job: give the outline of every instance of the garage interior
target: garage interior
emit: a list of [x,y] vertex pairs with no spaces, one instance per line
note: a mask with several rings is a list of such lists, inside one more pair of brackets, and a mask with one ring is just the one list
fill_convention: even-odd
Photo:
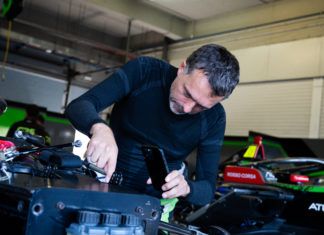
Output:
[[[26,103],[34,103],[47,108],[48,111],[62,113],[67,103],[106,77],[128,60],[139,55],[146,55],[164,59],[177,66],[192,50],[206,43],[217,43],[225,46],[238,57],[242,68],[239,87],[229,100],[224,102],[228,115],[227,135],[246,136],[249,130],[261,132],[276,136],[285,137],[324,138],[323,87],[322,81],[323,69],[323,1],[261,1],[257,0],[237,1],[103,1],[64,1],[48,2],[33,0],[23,2],[23,10],[13,21],[10,33],[10,48],[5,64],[5,78],[2,74],[1,94],[5,99]],[[27,71],[39,75],[40,87],[45,77],[58,87],[50,92],[36,86],[30,87],[26,74],[17,82],[10,75],[19,71]],[[1,55],[4,60],[8,23],[4,18],[1,22]]]
[[[286,146],[286,150],[299,157],[310,153],[317,158],[323,158],[324,140],[324,0],[149,0],[61,0],[53,1],[31,0],[1,0],[0,35],[0,57],[2,63],[0,69],[0,97],[6,100],[9,106],[18,109],[18,115],[9,120],[6,116],[0,117],[0,136],[6,136],[9,124],[21,119],[23,115],[22,108],[28,104],[35,104],[42,108],[54,144],[60,144],[75,140],[75,130],[66,120],[64,113],[66,107],[71,101],[108,77],[129,61],[140,56],[150,56],[167,61],[176,67],[193,51],[204,44],[215,43],[225,46],[236,56],[240,64],[240,82],[230,98],[222,102],[226,112],[226,121],[225,142],[230,143],[222,152],[222,159],[227,158],[243,147],[249,137],[263,134],[267,140],[278,142]],[[15,16],[9,20],[5,12],[5,5],[12,1],[19,6]],[[102,112],[102,118],[108,118],[112,106]],[[195,161],[191,155],[190,165],[195,165]],[[56,124],[50,122],[55,119]]]

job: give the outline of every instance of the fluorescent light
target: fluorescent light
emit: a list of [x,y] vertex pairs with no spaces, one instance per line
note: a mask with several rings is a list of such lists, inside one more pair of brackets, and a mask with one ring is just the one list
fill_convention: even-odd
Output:
[[90,76],[84,76],[83,80],[84,79],[86,81],[92,81],[92,77]]

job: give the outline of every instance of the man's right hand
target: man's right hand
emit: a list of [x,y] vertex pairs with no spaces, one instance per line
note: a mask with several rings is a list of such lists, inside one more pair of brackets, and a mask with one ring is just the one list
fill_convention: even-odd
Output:
[[112,131],[106,124],[102,123],[96,123],[91,127],[90,133],[92,136],[88,144],[88,147],[85,156],[87,157],[88,161],[96,165],[100,168],[104,169],[106,173],[106,182],[108,183],[112,175],[115,170],[116,166],[118,152],[118,148]]

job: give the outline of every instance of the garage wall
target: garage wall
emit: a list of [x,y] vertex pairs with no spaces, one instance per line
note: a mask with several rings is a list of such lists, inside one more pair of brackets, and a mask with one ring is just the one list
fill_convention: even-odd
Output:
[[[323,91],[324,57],[323,47],[324,43],[324,37],[321,37],[257,47],[244,49],[233,51],[240,62],[241,68],[241,85],[238,87],[236,95],[230,98],[228,104],[226,104],[229,116],[227,134],[230,135],[246,134],[249,129],[266,133],[272,135],[286,137],[323,138],[324,119],[321,109],[323,105],[322,94]],[[254,108],[255,113],[247,103],[251,103]],[[240,115],[240,120],[234,117]],[[239,103],[244,100],[244,104]]]
[[[321,102],[320,118],[320,123],[319,134],[320,138],[324,138],[324,88],[322,89]],[[324,84],[324,81],[323,82]]]
[[233,52],[239,60],[241,67],[241,82],[259,81],[263,81],[279,79],[289,79],[311,77],[316,77],[324,74],[324,53],[323,51],[324,37],[315,38],[290,42],[269,45],[238,50],[234,50]]
[[323,48],[324,42],[324,37],[316,38],[295,41],[238,50],[233,51],[240,62],[241,68],[241,83],[233,95],[229,100],[224,102],[228,115],[228,125],[226,135],[247,135],[248,131],[252,130],[266,133],[270,135],[285,137],[324,138],[324,121],[322,107],[324,103],[322,97],[323,90],[324,58]]
[[229,99],[224,101],[223,103],[227,113],[227,124],[226,135],[232,135],[247,136],[250,130],[260,132],[279,137],[308,137],[309,133],[311,112],[312,94],[312,86],[313,82],[310,78],[309,80],[289,81],[284,81],[250,84],[241,85],[237,88]]
[[[5,80],[1,81],[0,79],[0,96],[8,100],[29,104],[35,104],[48,109],[46,110],[53,112],[62,113],[64,104],[66,84],[66,81],[60,80],[30,72],[25,71],[10,67],[6,67],[5,72]],[[71,100],[76,97],[80,95],[86,91],[86,89],[79,87],[71,86],[71,92],[69,98]]]

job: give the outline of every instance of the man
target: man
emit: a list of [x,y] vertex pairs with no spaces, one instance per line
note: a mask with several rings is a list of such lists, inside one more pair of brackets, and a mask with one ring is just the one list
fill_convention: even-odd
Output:
[[[118,70],[113,75],[70,103],[66,111],[67,116],[76,128],[90,137],[86,155],[90,161],[106,171],[108,182],[115,169],[123,173],[123,185],[151,195],[160,196],[165,199],[184,197],[191,203],[198,205],[203,205],[208,203],[213,199],[220,151],[225,131],[225,112],[220,102],[229,96],[239,81],[239,64],[235,57],[223,47],[215,44],[210,44],[201,47],[194,52],[177,68],[163,61],[148,57],[140,57],[129,62]],[[157,145],[164,150],[171,173],[165,178],[166,182],[162,187],[162,195],[154,190],[150,181],[141,150],[143,144]],[[196,181],[192,181],[184,177],[179,170],[186,157],[197,147]],[[110,120],[110,127],[99,117],[98,112],[115,103]]]
[[26,109],[26,117],[22,120],[15,123],[9,128],[7,135],[7,137],[15,137],[15,131],[20,130],[32,135],[38,135],[43,137],[46,145],[50,145],[51,143],[51,139],[42,122],[44,122],[44,118],[40,115],[40,111],[37,105],[28,105]]

